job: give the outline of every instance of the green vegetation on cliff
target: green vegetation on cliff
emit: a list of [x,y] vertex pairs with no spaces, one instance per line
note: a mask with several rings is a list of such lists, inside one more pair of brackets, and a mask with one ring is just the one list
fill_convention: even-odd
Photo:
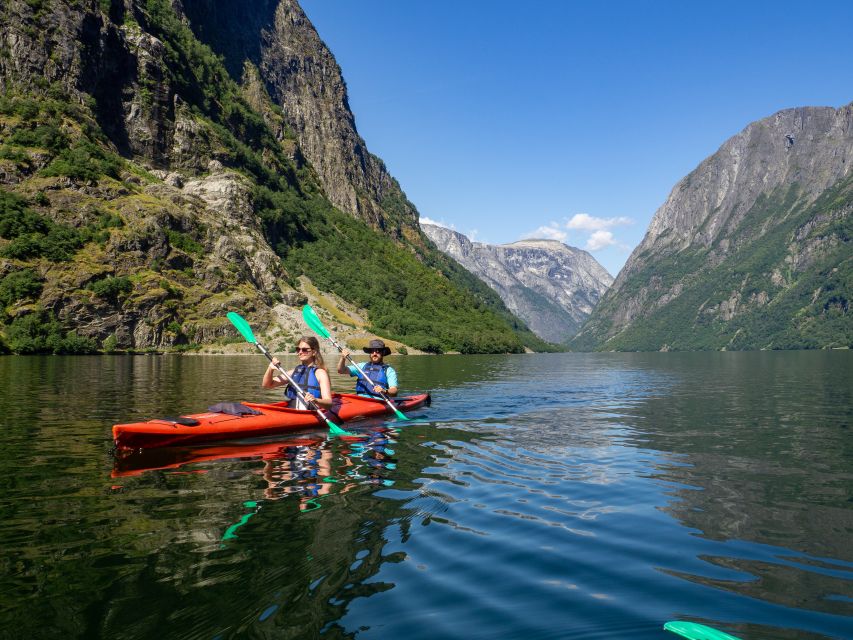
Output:
[[[849,304],[853,298],[853,253],[851,249],[853,198],[853,178],[847,178],[822,194],[812,205],[799,203],[795,186],[759,199],[730,236],[739,240],[720,264],[709,268],[707,260],[716,245],[703,249],[690,249],[648,262],[646,268],[631,275],[615,293],[606,297],[571,347],[576,350],[614,350],[618,351],[800,349],[853,347],[853,323]],[[608,320],[624,299],[646,288],[645,308],[651,309],[614,336]],[[672,299],[662,303],[662,297],[678,286],[682,289]]]
[[[197,336],[221,335],[215,325],[228,307],[254,313],[281,300],[279,291],[263,291],[248,272],[235,265],[209,262],[219,239],[197,218],[188,200],[157,186],[156,168],[177,169],[183,181],[204,175],[209,159],[246,177],[251,204],[270,246],[282,257],[291,284],[303,273],[321,287],[368,310],[373,331],[426,351],[503,352],[550,348],[508,312],[493,291],[444,256],[411,238],[394,241],[364,223],[330,206],[311,167],[301,160],[291,137],[279,141],[261,114],[252,109],[211,48],[198,41],[167,0],[144,0],[126,5],[126,11],[113,11],[113,4],[65,7],[61,10],[98,12],[93,21],[136,38],[140,29],[162,42],[162,79],[140,73],[112,90],[124,93],[121,97],[67,93],[60,84],[43,81],[12,83],[0,98],[0,168],[13,178],[0,192],[0,348],[20,353],[47,352],[70,353],[133,348],[143,329],[147,348],[185,346]],[[104,105],[121,106],[131,90],[152,135],[165,126],[163,119],[182,117],[196,133],[194,147],[183,164],[168,156],[168,147],[153,139],[150,158],[117,151],[127,148],[125,115]],[[32,37],[68,37],[35,28],[61,3],[45,0],[28,20]]]
[[379,235],[362,223],[328,206],[325,211],[311,219],[308,225],[315,238],[309,242],[298,242],[285,249],[286,265],[292,274],[307,274],[318,287],[330,291],[370,311],[372,330],[425,351],[439,353],[449,349],[467,353],[522,351],[522,343],[508,328],[507,324],[487,306],[492,301],[458,287],[437,269],[431,268],[414,254],[401,248],[389,239]]

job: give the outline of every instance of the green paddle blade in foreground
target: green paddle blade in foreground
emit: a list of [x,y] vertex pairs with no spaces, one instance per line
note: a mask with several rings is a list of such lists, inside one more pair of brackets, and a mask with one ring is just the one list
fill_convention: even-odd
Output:
[[228,319],[248,342],[253,344],[257,344],[257,341],[250,326],[247,321],[235,312],[229,312],[226,316]]
[[738,638],[729,634],[698,623],[679,621],[669,621],[664,624],[664,629],[674,633],[690,640],[739,640]]
[[311,306],[306,304],[302,310],[303,318],[304,320],[311,330],[325,338],[330,338],[330,334],[326,329],[317,315]]

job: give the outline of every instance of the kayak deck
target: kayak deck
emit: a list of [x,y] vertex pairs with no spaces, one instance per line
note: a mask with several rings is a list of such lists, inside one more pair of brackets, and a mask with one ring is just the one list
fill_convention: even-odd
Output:
[[[229,413],[211,412],[183,415],[176,418],[153,419],[143,422],[113,425],[112,429],[114,442],[117,449],[153,448],[239,438],[250,438],[308,429],[326,428],[326,423],[313,411],[288,408],[286,402],[266,403],[243,402],[244,406],[260,413],[253,415],[234,415]],[[340,424],[393,413],[384,401],[351,394],[333,394],[332,410],[325,412],[334,422]],[[419,394],[393,399],[398,410],[405,412],[424,406],[429,406],[431,399],[429,394]]]

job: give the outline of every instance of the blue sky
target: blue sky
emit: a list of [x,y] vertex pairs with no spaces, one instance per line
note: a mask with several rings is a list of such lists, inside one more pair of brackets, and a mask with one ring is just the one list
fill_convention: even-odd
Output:
[[301,0],[301,5],[342,67],[356,124],[370,151],[383,159],[423,218],[447,225],[478,241],[501,244],[527,237],[552,237],[589,251],[615,276],[677,181],[751,122],[793,106],[842,106],[853,102],[853,67],[850,48],[853,2],[573,2],[557,0],[523,3],[494,0]]

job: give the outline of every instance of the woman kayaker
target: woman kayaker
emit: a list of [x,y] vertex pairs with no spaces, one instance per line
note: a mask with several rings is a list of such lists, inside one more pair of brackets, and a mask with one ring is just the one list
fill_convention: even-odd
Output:
[[380,393],[390,396],[396,396],[398,391],[398,378],[395,369],[384,362],[384,356],[389,355],[391,351],[382,340],[374,339],[362,350],[371,356],[368,363],[362,363],[358,365],[370,380],[375,384],[371,385],[356,369],[353,365],[346,366],[346,358],[350,355],[350,351],[342,351],[338,366],[338,373],[357,377],[355,392],[360,395],[378,397]]
[[[308,402],[312,402],[322,408],[328,408],[332,406],[331,383],[319,347],[319,342],[315,336],[304,336],[299,339],[296,350],[300,363],[290,374],[294,381],[305,393],[305,397]],[[281,365],[277,358],[273,358],[263,377],[262,384],[263,388],[274,388],[287,385],[285,395],[290,401],[290,407],[300,409],[308,409],[283,376],[276,376],[276,367]]]

